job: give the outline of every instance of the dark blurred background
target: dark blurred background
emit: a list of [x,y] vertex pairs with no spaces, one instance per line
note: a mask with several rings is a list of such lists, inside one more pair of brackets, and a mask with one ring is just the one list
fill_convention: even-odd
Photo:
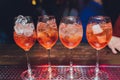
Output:
[[[28,16],[32,16],[33,20],[35,24],[36,27],[37,21],[37,17],[43,15],[54,15],[57,21],[58,26],[59,24],[59,23],[62,17],[65,16],[70,15],[77,16],[75,15],[79,16],[79,14],[81,11],[87,4],[90,0],[0,0],[0,39],[4,38],[0,42],[1,43],[14,43],[13,36],[13,31],[14,21],[15,23],[14,18],[19,15]],[[118,15],[120,10],[120,5],[119,7],[120,1],[120,0],[104,0],[104,9],[107,15],[111,17],[112,19],[113,25]]]

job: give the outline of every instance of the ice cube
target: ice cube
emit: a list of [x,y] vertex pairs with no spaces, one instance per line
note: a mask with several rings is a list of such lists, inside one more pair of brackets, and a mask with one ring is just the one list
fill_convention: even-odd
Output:
[[24,30],[24,29],[23,25],[22,25],[18,23],[16,25],[15,23],[14,29],[16,33],[20,35],[23,34]]
[[54,24],[55,23],[55,19],[50,19],[52,20],[48,20],[47,23],[48,24]]
[[64,36],[62,37],[66,36],[64,34],[66,33],[66,29],[64,28],[66,28],[66,24],[62,23],[61,23],[59,27],[59,31],[60,35]]
[[30,24],[26,24],[24,27],[24,35],[28,37],[32,35],[33,33],[34,27],[33,23],[28,23]]
[[70,22],[68,23],[75,23],[76,22],[76,18],[71,16],[69,18]]
[[21,15],[20,15],[16,18],[16,22],[14,23],[20,23],[22,20],[23,16]]
[[92,28],[93,32],[93,34],[99,34],[103,32],[103,31],[99,24],[98,24],[96,26],[95,24]]
[[74,27],[77,27],[73,24],[68,24],[67,26],[67,30],[70,35],[74,35],[77,31],[78,30]]
[[24,25],[27,23],[27,20],[24,16],[21,21],[21,24]]
[[101,25],[96,24],[98,25],[95,25],[92,27],[93,33],[96,37],[99,43],[105,43],[106,41],[106,35],[103,30],[100,26]]
[[66,24],[62,23],[61,23],[59,27],[61,32],[64,32],[64,29],[68,26]]
[[31,30],[34,30],[35,28],[33,23],[27,23],[25,27],[27,27]]
[[46,23],[42,22],[39,22],[37,25],[37,31],[41,31],[42,28],[46,26]]
[[42,19],[42,22],[46,23],[49,19],[49,16],[45,15],[44,15]]
[[75,26],[72,24],[68,24],[67,27],[69,28]]
[[27,22],[27,20],[24,16],[20,15],[19,15],[16,20],[15,24],[19,23],[23,25],[25,25]]
[[96,35],[97,39],[99,43],[105,43],[106,41],[106,34],[104,32],[98,35]]

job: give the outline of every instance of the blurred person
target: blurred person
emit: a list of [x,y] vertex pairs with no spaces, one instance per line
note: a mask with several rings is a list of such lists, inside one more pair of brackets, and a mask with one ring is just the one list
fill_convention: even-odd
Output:
[[120,51],[120,14],[113,28],[113,35],[111,40],[108,45],[110,49],[111,49],[114,54],[115,54],[119,53],[117,52]]
[[[84,31],[83,38],[82,42],[87,42],[86,35],[86,28],[88,21],[91,16],[94,16],[103,15],[104,16],[109,14],[105,14],[106,11],[105,10],[107,10],[111,7],[108,7],[108,6],[112,6],[110,5],[109,5],[107,1],[106,1],[106,3],[103,2],[105,2],[104,0],[93,0],[91,1],[90,1],[86,7],[81,11],[80,16],[82,23],[83,29]],[[120,42],[119,44],[120,38],[120,16],[119,16],[115,24],[115,26],[113,26],[113,35],[111,40],[108,44],[108,46],[112,51],[112,52],[116,54],[118,50],[119,52],[120,50]],[[119,14],[117,13],[112,13],[114,14],[112,16],[108,15],[112,18],[112,24],[114,24],[114,20],[113,16],[115,14]],[[106,7],[106,9],[103,8],[103,6],[106,6],[105,4],[107,3],[107,9]],[[118,8],[119,9],[118,7],[117,11],[114,12],[118,12]],[[110,3],[112,4],[112,2]]]
[[79,6],[78,4],[79,10],[80,11],[82,10],[80,9],[84,9],[83,8],[85,4],[84,5],[84,0],[78,0]]
[[67,0],[66,3],[66,4],[65,8],[63,12],[63,16],[78,16],[79,7],[78,2],[80,1],[76,0]]
[[57,14],[56,18],[58,26],[59,26],[59,24],[61,20],[63,15],[64,9],[66,6],[66,2],[69,0],[57,0],[56,3],[57,9],[56,14]]
[[119,16],[120,12],[120,0],[104,0],[104,4],[103,5],[105,10],[104,10],[107,15],[111,17],[112,23],[114,27],[116,21]]
[[89,18],[92,16],[105,15],[103,7],[102,3],[103,4],[102,0],[90,0],[87,5],[82,11],[81,9],[80,15],[80,19],[82,23],[84,33],[83,36],[82,42],[87,42],[86,35],[86,28]]
[[[117,54],[118,52],[120,52],[120,42],[119,42],[120,41],[120,6],[119,3],[120,3],[120,0],[109,0],[109,4],[107,0],[104,0],[104,2],[105,4],[103,4],[105,6],[105,10],[108,16],[109,15],[111,17],[111,20],[112,20],[112,25],[113,25],[113,35],[111,40],[108,45],[109,47],[111,49],[114,54]],[[105,4],[107,4],[106,6]]]
[[116,22],[114,27],[113,28],[113,35],[119,37],[120,37],[120,15],[119,15]]
[[69,15],[72,16],[78,16],[79,7],[78,6],[78,0],[71,0],[70,3],[70,11]]
[[66,5],[63,11],[62,16],[63,17],[64,16],[68,16],[69,14],[69,8],[70,2],[67,0],[66,1],[65,3]]

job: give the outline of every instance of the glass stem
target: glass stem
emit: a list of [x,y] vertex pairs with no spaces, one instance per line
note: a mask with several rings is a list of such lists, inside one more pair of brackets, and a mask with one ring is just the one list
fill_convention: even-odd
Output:
[[73,80],[73,68],[72,55],[72,49],[70,49],[70,80]]
[[29,80],[33,80],[32,76],[32,72],[30,62],[29,57],[27,52],[26,54],[27,60],[27,64],[28,72]]
[[98,77],[99,69],[99,51],[97,49],[96,58],[96,63],[95,72],[95,76]]
[[49,79],[50,80],[52,79],[52,71],[50,58],[50,49],[48,49],[48,67]]
[[51,65],[50,56],[50,49],[48,49],[48,65],[50,66]]

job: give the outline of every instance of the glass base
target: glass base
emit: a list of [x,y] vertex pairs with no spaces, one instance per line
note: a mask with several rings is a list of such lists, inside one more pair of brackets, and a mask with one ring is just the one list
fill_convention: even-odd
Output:
[[73,68],[72,72],[69,67],[68,71],[67,69],[66,72],[64,74],[66,79],[69,80],[75,80],[76,78],[76,80],[80,78],[81,74],[79,70]]
[[107,72],[101,71],[99,71],[97,76],[96,74],[95,76],[95,72],[94,75],[91,79],[92,80],[109,80],[109,78]]
[[27,70],[26,70],[23,72],[22,72],[21,76],[22,80],[47,80],[45,79],[50,80],[54,80],[54,78],[56,78],[58,74],[57,75],[58,71],[57,73],[57,68],[51,68],[51,75],[48,69],[48,67],[43,67],[45,68],[41,68],[36,70],[32,70],[32,75],[31,76],[29,75]]
[[28,70],[27,70],[23,72],[22,72],[21,76],[22,80],[36,80],[36,78],[35,73],[36,75],[35,70],[32,70],[32,75],[30,75],[28,74]]
[[65,67],[61,66],[63,67],[59,67],[53,66],[51,68],[51,73],[50,75],[49,68],[48,66],[44,66],[42,67],[36,67],[33,71],[32,69],[32,73],[31,78],[28,74],[28,71],[27,70],[23,72],[22,72],[21,76],[22,80],[109,80],[109,76],[110,77],[105,71],[101,70],[100,71],[96,77],[96,75],[94,69],[94,67],[90,68],[80,67],[73,67],[72,71],[71,73],[70,68],[69,66]]

